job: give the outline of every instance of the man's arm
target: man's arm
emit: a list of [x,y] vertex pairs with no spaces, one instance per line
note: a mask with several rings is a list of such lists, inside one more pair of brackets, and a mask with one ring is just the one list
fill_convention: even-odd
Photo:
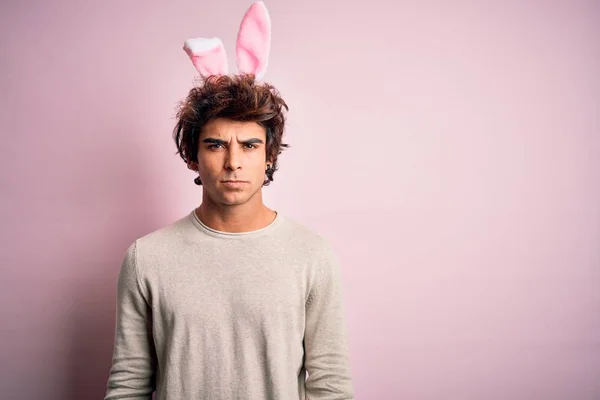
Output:
[[150,400],[155,387],[155,378],[156,355],[152,335],[152,317],[151,310],[139,281],[136,262],[136,242],[127,249],[121,266],[118,281],[115,337],[112,364],[109,375],[105,400],[122,399]]
[[354,398],[353,387],[349,366],[346,327],[341,280],[341,271],[338,259],[330,247],[318,273],[316,286],[310,295],[306,307],[306,324],[304,341],[305,349],[305,367],[309,374],[306,384],[306,400],[350,400]]

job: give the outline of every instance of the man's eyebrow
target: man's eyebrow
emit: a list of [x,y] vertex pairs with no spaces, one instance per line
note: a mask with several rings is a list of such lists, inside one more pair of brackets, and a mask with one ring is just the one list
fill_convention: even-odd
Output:
[[205,143],[218,144],[225,144],[227,143],[223,140],[214,138],[206,138],[201,142]]
[[265,142],[259,138],[252,138],[245,140],[239,143],[246,144],[254,144],[258,143],[262,144]]
[[[225,145],[227,142],[221,139],[213,138],[206,138],[201,141],[204,143],[218,144]],[[255,144],[257,143],[264,144],[263,140],[259,138],[252,138],[239,142],[242,144]]]

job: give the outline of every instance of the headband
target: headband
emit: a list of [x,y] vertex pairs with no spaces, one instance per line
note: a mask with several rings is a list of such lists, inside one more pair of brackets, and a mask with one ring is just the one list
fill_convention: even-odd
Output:
[[[245,74],[254,74],[257,79],[261,79],[266,70],[270,51],[271,31],[271,21],[266,7],[262,1],[257,1],[250,6],[242,18],[236,41],[236,60],[238,73]],[[214,37],[212,38],[193,38],[185,40],[183,48],[202,77],[206,78],[211,75],[228,75],[227,55],[221,39]]]

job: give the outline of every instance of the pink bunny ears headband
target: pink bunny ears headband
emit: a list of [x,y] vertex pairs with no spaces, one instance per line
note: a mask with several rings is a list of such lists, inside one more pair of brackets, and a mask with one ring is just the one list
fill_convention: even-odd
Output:
[[[256,79],[261,79],[265,72],[267,67],[270,49],[271,31],[271,21],[266,7],[262,1],[257,1],[250,6],[243,18],[237,35],[236,52],[236,60],[239,73],[255,74]],[[213,38],[194,38],[186,40],[183,48],[191,59],[193,64],[203,78],[213,75],[228,75],[227,55],[222,42],[218,37]]]

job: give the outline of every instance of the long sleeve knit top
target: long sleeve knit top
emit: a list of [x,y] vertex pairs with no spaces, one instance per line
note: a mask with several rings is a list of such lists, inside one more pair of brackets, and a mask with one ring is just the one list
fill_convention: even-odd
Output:
[[330,400],[353,399],[353,389],[349,365],[340,264],[329,242],[301,224],[278,213],[273,222],[264,228],[245,233],[230,233],[214,230],[202,223],[193,211],[189,215],[136,240],[126,251],[118,277],[115,341],[105,400],[128,399],[149,400],[155,391],[156,400],[275,400]]

